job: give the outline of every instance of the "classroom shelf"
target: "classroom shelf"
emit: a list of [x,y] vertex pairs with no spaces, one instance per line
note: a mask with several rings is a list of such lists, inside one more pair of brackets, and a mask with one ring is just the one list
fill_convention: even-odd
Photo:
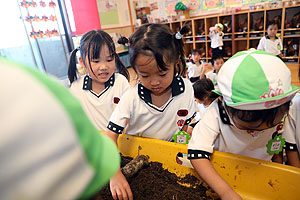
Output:
[[279,25],[278,37],[282,40],[284,51],[286,55],[295,54],[295,57],[285,56],[284,59],[288,62],[292,62],[300,63],[300,48],[299,44],[300,38],[300,27],[296,27],[293,23],[293,18],[299,13],[300,5],[286,6],[282,7],[261,9],[257,10],[250,10],[231,14],[213,15],[192,18],[187,20],[176,21],[167,23],[174,32],[178,32],[185,22],[191,21],[192,27],[192,33],[188,36],[184,36],[184,41],[188,39],[192,40],[185,43],[185,53],[188,54],[193,48],[200,48],[205,52],[205,56],[204,60],[209,61],[211,58],[211,47],[210,49],[211,42],[209,35],[209,28],[213,26],[217,23],[222,23],[224,27],[224,36],[223,38],[224,48],[226,55],[231,55],[239,51],[251,48],[257,48],[260,38],[266,35],[267,27],[267,23],[272,20],[278,21]]

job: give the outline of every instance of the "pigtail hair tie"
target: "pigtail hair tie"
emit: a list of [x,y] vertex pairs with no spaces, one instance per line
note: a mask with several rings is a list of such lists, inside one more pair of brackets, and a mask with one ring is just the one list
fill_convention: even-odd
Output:
[[179,32],[178,31],[175,35],[175,38],[179,40],[182,39],[182,34]]
[[175,34],[175,38],[178,40],[182,39],[182,36],[187,33],[189,32],[190,28],[189,29],[190,23],[188,22],[184,24],[180,31]]
[[117,43],[118,41],[118,44],[121,44],[125,46],[129,47],[130,45],[128,38],[127,38],[123,36],[122,36],[118,39]]

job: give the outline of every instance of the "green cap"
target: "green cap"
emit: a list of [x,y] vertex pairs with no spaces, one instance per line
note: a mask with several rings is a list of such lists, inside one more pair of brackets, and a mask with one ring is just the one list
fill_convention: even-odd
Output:
[[273,55],[260,50],[250,49],[251,50],[238,52],[227,61],[224,64],[220,70],[218,76],[218,83],[219,89],[227,105],[242,110],[258,110],[274,108],[283,104],[291,100],[300,88],[291,85],[291,73],[289,69],[281,59]]
[[13,198],[17,194],[22,194],[28,199],[66,199],[87,198],[94,194],[104,186],[120,167],[120,156],[117,148],[113,141],[105,135],[101,135],[85,114],[78,100],[73,97],[69,90],[55,80],[33,69],[0,58],[0,80],[1,102],[0,106],[1,128],[1,139],[0,143],[2,156],[7,161],[1,165],[0,169],[3,173],[2,180],[3,186],[14,186],[5,188],[0,186],[0,197]]

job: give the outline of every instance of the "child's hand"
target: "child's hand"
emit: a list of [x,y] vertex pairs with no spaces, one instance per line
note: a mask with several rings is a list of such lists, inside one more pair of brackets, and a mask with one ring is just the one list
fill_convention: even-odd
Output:
[[214,69],[213,68],[213,67],[211,63],[206,63],[203,65],[203,69],[204,73],[206,73]]
[[110,190],[112,194],[113,199],[115,200],[119,199],[120,200],[125,200],[130,199],[128,200],[133,200],[133,197],[131,189],[125,177],[122,173],[121,170],[118,170],[118,171],[112,179],[111,177],[110,184]]
[[212,32],[216,30],[216,28],[215,27],[211,27],[209,28],[210,32]]

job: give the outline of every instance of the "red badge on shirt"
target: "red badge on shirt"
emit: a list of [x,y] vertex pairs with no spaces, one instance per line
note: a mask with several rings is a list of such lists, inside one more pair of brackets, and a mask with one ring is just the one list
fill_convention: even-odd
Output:
[[182,119],[177,121],[177,125],[181,128],[184,126],[185,120]]
[[114,97],[113,102],[116,104],[118,104],[120,100],[120,98],[116,97]]
[[184,117],[188,115],[188,110],[184,109],[180,109],[182,110],[178,110],[177,115],[181,117]]

